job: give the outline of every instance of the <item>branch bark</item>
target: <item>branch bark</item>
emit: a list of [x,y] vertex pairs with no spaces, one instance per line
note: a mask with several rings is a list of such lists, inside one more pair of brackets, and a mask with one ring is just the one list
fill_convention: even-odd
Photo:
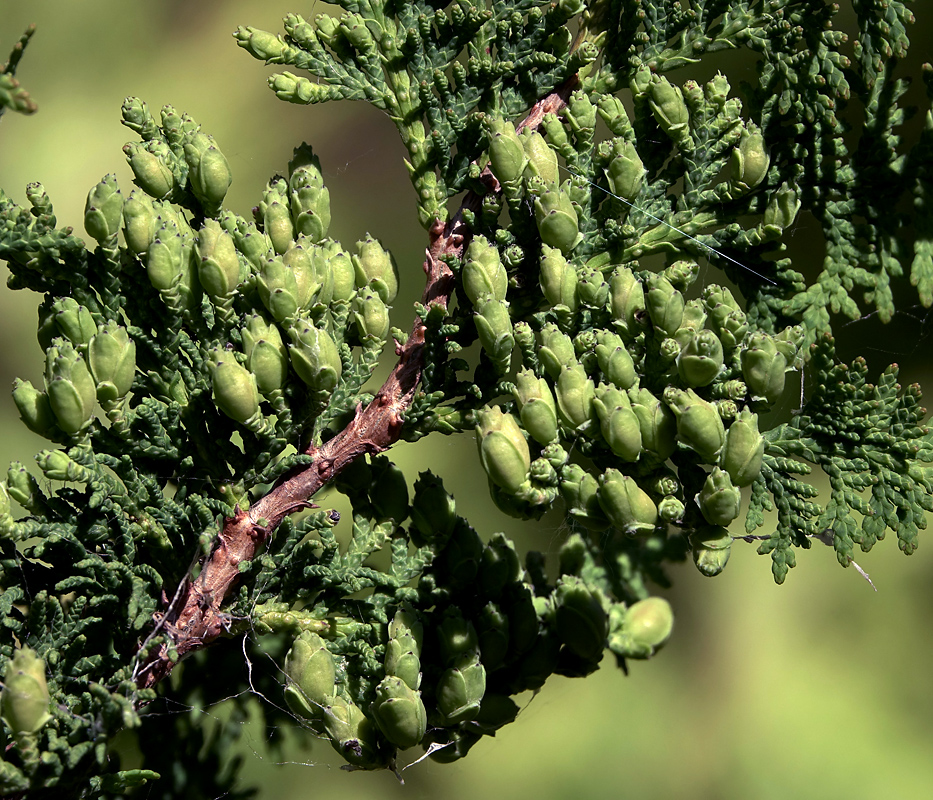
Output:
[[[165,613],[157,616],[155,629],[140,646],[133,678],[140,689],[153,687],[170,674],[176,663],[191,653],[209,645],[229,629],[229,617],[221,609],[239,576],[239,565],[256,557],[285,517],[309,506],[310,498],[355,459],[365,454],[375,455],[389,448],[400,436],[404,415],[414,396],[424,367],[425,325],[416,316],[406,345],[396,345],[398,363],[368,407],[358,407],[353,420],[344,430],[319,447],[312,445],[307,451],[314,459],[308,466],[286,477],[249,508],[225,519],[208,555],[201,562],[197,577],[184,576]],[[453,274],[441,257],[450,255],[461,256],[471,234],[463,218],[465,209],[479,214],[483,194],[469,192],[454,217],[446,225],[437,219],[429,232],[429,242],[423,267],[427,278],[421,303],[447,308],[455,283]],[[538,127],[545,113],[563,108],[577,83],[576,75],[537,103],[517,128]],[[487,166],[479,178],[488,193],[502,190]],[[155,642],[156,635],[163,633],[169,641]]]

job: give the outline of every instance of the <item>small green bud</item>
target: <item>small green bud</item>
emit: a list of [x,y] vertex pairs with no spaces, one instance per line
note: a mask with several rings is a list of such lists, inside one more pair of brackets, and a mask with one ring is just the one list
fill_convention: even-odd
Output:
[[90,191],[87,198],[84,215],[84,221],[85,229],[92,238],[101,243],[105,242],[116,236],[122,219],[123,197],[118,185],[114,174],[108,174],[94,187]]
[[644,180],[646,170],[633,143],[626,140],[615,140],[612,149],[612,158],[605,170],[610,189],[613,195],[631,203],[638,195]]
[[285,659],[284,668],[287,681],[285,696],[289,706],[294,712],[307,719],[312,720],[322,717],[322,707],[334,693],[336,677],[336,666],[334,658],[319,635],[310,631],[303,631],[294,641]]
[[491,481],[508,492],[515,493],[527,478],[531,459],[527,442],[514,416],[505,413],[498,407],[486,407],[477,413],[476,434],[480,459]]
[[83,352],[85,346],[97,332],[97,327],[89,310],[76,302],[72,297],[57,298],[52,304],[53,318],[55,326],[62,335]]
[[303,143],[293,150],[293,156],[288,165],[289,172],[288,187],[295,192],[299,187],[306,186],[319,189],[324,187],[323,171],[318,157],[308,143]]
[[557,380],[563,368],[577,364],[577,358],[573,343],[569,336],[560,331],[552,322],[543,326],[540,335],[541,346],[538,352],[539,357],[549,377],[553,380]]
[[175,186],[175,180],[172,170],[165,162],[165,158],[171,158],[171,154],[166,145],[160,142],[148,142],[144,145],[139,143],[130,143],[124,146],[123,150],[127,157],[129,165],[135,176],[135,183],[147,194],[156,199],[164,199],[171,194]]
[[658,502],[658,510],[660,519],[664,522],[671,524],[678,522],[683,519],[686,509],[685,504],[679,499],[671,495],[667,495]]
[[57,419],[53,413],[47,393],[38,390],[28,381],[18,379],[14,380],[13,398],[22,419],[28,428],[39,435],[48,438],[57,424]]
[[700,268],[698,263],[692,259],[681,259],[666,267],[661,273],[678,291],[685,292],[691,287],[698,277]]
[[[597,112],[595,107],[590,100],[586,93],[578,90],[572,93],[566,106],[561,112],[578,138],[591,139],[595,129]],[[560,6],[576,9],[573,13],[578,13],[585,8],[585,4],[580,0],[568,0]]]
[[629,535],[648,535],[654,532],[657,524],[658,514],[657,506],[648,494],[629,476],[625,475],[614,469],[609,469],[600,476],[597,497],[600,506],[614,527]]
[[475,307],[482,295],[488,295],[499,301],[505,300],[508,284],[508,278],[499,256],[498,249],[482,236],[475,236],[471,242],[465,254],[461,275],[464,291]]
[[624,461],[632,462],[637,460],[641,452],[642,444],[642,436],[639,420],[632,408],[628,395],[616,387],[601,383],[596,390],[594,405],[599,420],[601,432],[610,449]]
[[487,117],[484,121],[484,125],[489,143],[490,166],[493,173],[502,184],[512,183],[521,177],[526,164],[526,157],[522,142],[511,123],[504,120]]
[[759,432],[757,415],[745,407],[739,414],[726,431],[725,442],[720,458],[719,464],[729,475],[734,485],[740,487],[748,486],[758,478],[761,470],[765,448],[765,441]]
[[781,230],[788,228],[794,221],[801,206],[801,202],[795,190],[790,188],[785,181],[780,188],[772,193],[770,201],[764,212],[762,225],[766,228],[771,227]]
[[222,152],[214,145],[212,137],[202,135],[195,138],[194,143],[187,143],[184,147],[185,159],[189,168],[188,178],[191,190],[208,214],[213,215],[218,212],[232,181],[232,174],[228,163]]
[[571,575],[562,575],[552,596],[555,610],[555,623],[557,634],[570,650],[583,659],[590,661],[598,661],[605,647],[608,630],[608,616],[599,595],[578,577]]
[[705,386],[711,383],[722,370],[724,359],[723,348],[719,338],[710,330],[700,330],[687,341],[677,358],[678,371],[683,382],[691,387]]
[[342,365],[336,345],[328,333],[304,321],[299,321],[296,325],[290,328],[288,332],[293,343],[289,349],[292,366],[304,382],[313,389],[330,393],[336,386],[342,374]]
[[669,385],[664,393],[664,402],[673,412],[677,420],[677,430],[680,440],[700,455],[706,463],[715,463],[725,441],[725,432],[723,422],[715,406],[699,397],[692,389],[681,390]]
[[736,190],[747,192],[762,182],[766,176],[770,163],[770,157],[760,129],[751,122],[742,134],[738,146],[734,148],[731,161],[731,169],[732,173],[731,182]]
[[631,129],[631,124],[621,99],[614,95],[608,94],[599,95],[598,106],[598,113],[612,133],[617,136],[621,136]]
[[376,697],[371,710],[376,722],[385,737],[395,746],[404,749],[417,745],[424,736],[427,725],[427,715],[419,692],[415,691],[399,678],[388,675],[376,688]]
[[50,405],[61,429],[69,434],[74,434],[81,430],[92,418],[96,405],[96,390],[94,382],[83,359],[75,350],[71,343],[63,340],[56,340],[61,343],[49,349],[46,354],[45,383]]
[[671,456],[676,448],[677,423],[672,411],[645,388],[637,389],[633,387],[627,391],[632,407],[640,423],[643,447],[665,461]]
[[609,521],[603,513],[598,500],[598,492],[599,486],[596,478],[577,464],[568,464],[561,472],[559,488],[569,513],[579,522],[590,530],[601,531],[606,529],[609,525]]
[[673,626],[673,614],[669,602],[663,598],[655,596],[639,601],[627,608],[617,605],[610,610],[610,621],[609,648],[618,655],[629,658],[646,659],[654,655],[670,637]]
[[4,675],[2,692],[0,692],[0,707],[3,719],[14,734],[24,733],[35,734],[51,720],[50,707],[50,697],[47,685],[45,662],[30,648],[24,647],[14,651],[12,658],[7,663]]
[[434,544],[439,550],[451,535],[457,522],[456,505],[454,499],[444,488],[442,481],[429,471],[420,473],[414,485],[414,498],[411,510],[411,516],[415,529],[410,532],[417,547]]
[[277,322],[283,322],[295,316],[299,308],[299,292],[295,273],[284,261],[281,257],[268,258],[262,265],[257,287],[258,294],[262,302]]
[[390,320],[387,306],[377,293],[366,290],[361,290],[352,302],[353,316],[361,340],[385,341],[388,335]]
[[135,188],[129,196],[124,205],[122,211],[124,226],[124,238],[129,249],[138,256],[144,256],[147,251],[156,231],[156,213],[151,200],[147,194]]
[[645,322],[641,319],[646,308],[646,300],[643,285],[628,267],[618,266],[610,279],[610,305],[613,321],[613,325],[625,335],[633,338],[645,328]]
[[91,373],[97,386],[97,397],[100,402],[113,402],[125,396],[130,390],[135,376],[136,360],[136,344],[129,336],[125,328],[113,322],[107,322],[90,341],[88,349],[88,362]]
[[542,257],[540,263],[540,273],[539,282],[545,298],[552,308],[561,305],[566,307],[573,312],[577,306],[577,277],[575,269],[571,266],[558,248],[552,248],[546,244],[542,244]]
[[595,352],[600,369],[605,379],[621,389],[629,389],[636,383],[636,374],[633,360],[620,337],[613,333],[607,331],[603,331],[597,334],[597,344]]
[[546,380],[538,377],[530,370],[524,370],[516,375],[513,393],[519,408],[519,414],[522,424],[532,437],[541,444],[545,445],[555,440],[558,432],[556,406],[552,392]]
[[585,264],[578,272],[576,294],[582,304],[587,307],[600,310],[606,307],[609,301],[610,288],[599,269]]
[[593,382],[587,375],[582,365],[576,363],[570,366],[563,367],[557,380],[556,393],[558,414],[562,422],[571,429],[584,432],[594,417],[593,401],[595,396],[595,386]]
[[748,337],[741,352],[741,359],[743,374],[748,388],[754,396],[763,397],[772,405],[780,399],[784,391],[787,360],[779,350],[774,338],[763,332],[755,332]]
[[538,177],[547,185],[556,185],[559,179],[557,154],[548,144],[541,134],[530,128],[525,128],[520,136],[527,161],[524,172],[525,178]]
[[255,376],[237,361],[231,352],[218,348],[211,351],[209,365],[212,381],[213,399],[218,408],[230,418],[240,423],[246,423],[258,414],[260,401]]
[[578,217],[569,196],[563,189],[554,188],[539,192],[534,202],[535,218],[541,239],[544,243],[557,248],[566,256],[583,238],[579,231]]
[[230,296],[236,289],[240,280],[241,268],[236,248],[232,236],[214,219],[206,219],[198,234],[198,276],[200,284],[211,299],[216,301]]
[[682,293],[675,289],[669,280],[660,274],[650,274],[647,279],[648,289],[646,296],[646,305],[649,316],[654,327],[669,336],[673,336],[680,327],[683,319],[685,301]]
[[733,485],[728,473],[716,466],[708,476],[701,490],[696,496],[696,500],[705,519],[712,525],[726,527],[738,517],[741,509],[741,493],[739,488]]
[[282,387],[287,377],[289,358],[278,327],[273,323],[268,323],[259,315],[255,314],[250,317],[246,326],[242,330],[243,345],[247,357],[246,366],[255,377],[258,391],[266,396]]
[[664,78],[654,75],[648,88],[649,96],[649,104],[662,130],[673,138],[679,133],[687,128],[689,121],[689,114],[684,100],[682,91]]
[[275,63],[282,63],[283,56],[288,51],[283,38],[253,27],[239,26],[234,34],[237,40],[238,45],[245,49],[256,58],[264,61],[268,64]]
[[380,751],[377,729],[356,704],[341,697],[334,697],[329,704],[324,705],[323,716],[324,728],[335,750],[351,765],[366,769],[372,769],[384,767],[387,759]]
[[699,571],[707,577],[714,577],[722,572],[729,560],[733,539],[723,527],[708,527],[693,532],[690,536],[693,559]]
[[504,374],[508,371],[515,342],[507,302],[497,300],[488,294],[478,299],[474,321],[481,346],[499,372]]
[[356,277],[356,285],[360,288],[371,286],[387,305],[391,304],[397,296],[398,288],[398,270],[394,259],[388,251],[383,248],[378,240],[371,237],[367,234],[366,238],[356,243],[357,254],[351,257]]
[[486,675],[484,667],[477,657],[466,657],[461,658],[457,665],[445,670],[438,679],[436,693],[437,705],[446,725],[453,725],[473,719],[478,715],[486,686]]

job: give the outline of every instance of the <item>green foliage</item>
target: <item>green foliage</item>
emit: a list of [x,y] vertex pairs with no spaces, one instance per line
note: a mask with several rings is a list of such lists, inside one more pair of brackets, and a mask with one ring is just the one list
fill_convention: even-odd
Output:
[[[31,790],[37,796],[119,796],[146,782],[145,795],[211,797],[231,789],[237,770],[216,761],[236,725],[205,731],[188,715],[151,714],[160,692],[198,709],[227,697],[234,720],[245,719],[247,688],[266,698],[264,720],[323,736],[354,768],[394,768],[400,751],[419,746],[440,762],[458,759],[518,714],[513,695],[540,689],[551,674],[585,677],[610,649],[619,663],[653,656],[672,633],[673,611],[650,587],[668,585],[663,567],[691,555],[703,575],[722,572],[735,538],[725,528],[745,512],[746,539],[760,538],[778,583],[813,539],[832,544],[843,567],[893,529],[904,553],[912,553],[933,501],[933,444],[916,387],[900,388],[894,365],[872,386],[861,359],[844,366],[834,356],[833,315],[894,314],[894,280],[908,273],[924,306],[933,303],[930,191],[933,111],[915,148],[902,153],[905,82],[893,76],[894,58],[906,52],[909,12],[901,2],[855,3],[858,31],[851,61],[831,4],[788,0],[625,3],[522,0],[491,4],[345,0],[340,18],[286,16],[282,35],[240,27],[236,41],[257,59],[311,74],[274,74],[270,88],[290,103],[362,100],[390,115],[406,148],[419,220],[429,233],[425,291],[409,335],[389,326],[400,275],[392,255],[368,233],[351,247],[328,237],[332,209],[320,162],[308,144],[267,184],[250,218],[223,207],[233,174],[220,146],[190,115],[127,98],[122,121],[141,139],[123,148],[138,187],[126,195],[111,175],[90,190],[84,220],[94,247],[58,224],[41,185],[27,187],[28,209],[0,193],[0,255],[11,267],[10,287],[42,294],[38,339],[47,353],[43,387],[17,381],[13,397],[26,425],[60,447],[37,454],[42,481],[15,463],[0,487],[0,662],[4,668],[2,794]],[[554,571],[539,552],[520,555],[505,535],[479,536],[436,476],[424,471],[413,484],[382,452],[400,440],[473,431],[495,505],[522,520],[562,508],[568,530]],[[721,49],[751,51],[758,81],[737,93],[721,73],[704,84],[664,76]],[[787,255],[787,236],[803,213],[818,221],[826,250],[821,273],[806,278]],[[241,632],[282,667],[256,669],[216,639]],[[789,423],[764,414],[792,400],[787,375],[805,370],[809,398]],[[329,482],[350,499],[352,520],[310,505],[313,494]],[[380,389],[368,383],[391,334],[399,364]],[[821,505],[805,477],[815,464],[829,476],[832,495]],[[144,768],[120,770],[120,735],[141,751]],[[717,266],[732,285],[697,286],[701,260]],[[776,508],[778,527],[765,538],[753,533]],[[865,116],[858,133],[846,127],[847,105]],[[913,251],[897,231],[915,225]]]

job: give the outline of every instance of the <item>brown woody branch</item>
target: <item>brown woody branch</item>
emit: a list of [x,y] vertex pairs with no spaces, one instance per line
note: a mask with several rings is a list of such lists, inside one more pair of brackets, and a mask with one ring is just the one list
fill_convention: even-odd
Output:
[[[355,459],[365,454],[375,455],[389,448],[400,436],[404,415],[414,397],[424,365],[425,324],[417,316],[406,344],[396,346],[398,363],[368,407],[359,407],[350,425],[320,447],[310,445],[307,451],[314,461],[299,471],[288,475],[250,508],[225,519],[208,556],[202,559],[197,577],[184,577],[164,615],[158,615],[155,629],[140,647],[133,677],[140,688],[153,687],[169,674],[177,662],[192,652],[208,646],[228,630],[230,618],[220,610],[240,575],[238,566],[255,558],[285,517],[309,506],[310,498]],[[435,305],[446,309],[455,284],[453,274],[442,258],[449,255],[460,257],[471,233],[462,216],[466,209],[478,214],[483,195],[469,191],[459,211],[446,225],[437,219],[429,232],[430,241],[423,267],[427,277],[421,303],[429,307]],[[537,103],[518,127],[538,127],[545,113],[563,108],[578,80],[574,77]],[[480,177],[487,192],[501,191],[498,183],[487,167]],[[171,644],[153,642],[158,633],[165,634]]]

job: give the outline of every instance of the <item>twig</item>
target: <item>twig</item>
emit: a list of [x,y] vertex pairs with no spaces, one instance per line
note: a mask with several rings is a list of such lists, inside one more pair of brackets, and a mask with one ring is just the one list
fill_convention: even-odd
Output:
[[[314,458],[310,464],[286,476],[246,511],[238,509],[234,517],[226,518],[209,554],[203,560],[197,578],[184,577],[166,614],[158,620],[158,626],[171,642],[153,645],[151,636],[141,645],[134,675],[139,688],[151,688],[167,676],[180,659],[210,644],[227,631],[230,618],[220,609],[240,575],[239,566],[254,559],[286,516],[308,507],[310,498],[355,459],[365,454],[375,455],[389,448],[400,436],[405,413],[414,398],[424,365],[425,324],[416,316],[407,343],[396,346],[397,365],[367,407],[358,406],[354,418],[347,427],[320,447],[311,445],[306,452]],[[429,232],[429,245],[423,266],[427,279],[421,301],[426,307],[439,306],[446,309],[455,284],[453,274],[443,259],[444,255],[460,257],[471,233],[463,218],[464,210],[480,211],[482,195],[472,191],[467,194],[459,210],[446,225],[437,219]],[[537,127],[546,112],[560,110],[578,81],[575,76],[537,103],[519,127]],[[488,193],[501,190],[488,168],[480,176]]]

